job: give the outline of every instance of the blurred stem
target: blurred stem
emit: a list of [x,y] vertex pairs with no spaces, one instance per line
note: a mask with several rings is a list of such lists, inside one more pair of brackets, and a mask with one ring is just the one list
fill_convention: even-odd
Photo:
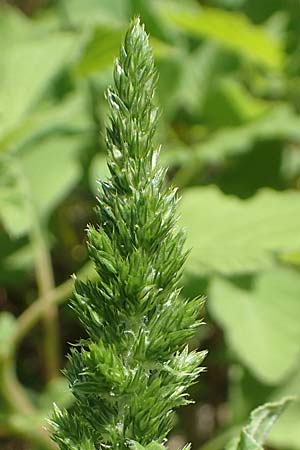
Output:
[[[17,175],[22,185],[27,204],[28,214],[31,222],[30,232],[30,236],[34,251],[35,260],[34,263],[39,297],[45,299],[48,295],[55,287],[54,277],[50,254],[45,234],[46,229],[36,207],[31,187],[25,175],[21,166],[16,163],[17,171]],[[47,303],[43,309],[43,324],[44,328],[43,345],[44,366],[47,382],[59,375],[60,365],[60,347],[58,314],[58,310],[55,304]]]
[[25,391],[17,379],[15,369],[15,365],[12,357],[9,356],[1,362],[1,392],[4,399],[8,405],[13,411],[17,410],[26,414],[31,414],[33,411],[33,407],[30,401],[27,396]]
[[16,424],[15,420],[18,416],[13,417],[13,422],[10,427],[12,433],[24,439],[28,440],[28,442],[36,444],[40,448],[47,450],[58,450],[57,446],[50,438],[47,431],[41,427],[39,430],[35,429],[29,428],[24,429]]
[[[44,230],[38,217],[35,211],[31,211],[32,223],[32,240],[35,250],[35,269],[39,295],[42,299],[47,299],[49,293],[52,292],[55,286],[54,277],[50,254],[46,241]],[[46,302],[43,312],[44,337],[43,344],[45,360],[45,368],[46,376],[48,381],[59,375],[60,363],[59,331],[58,314],[58,308],[54,303]]]
[[[57,306],[65,301],[72,294],[73,288],[73,280],[69,279],[51,291],[48,292],[45,296],[38,299],[34,302],[18,317],[15,332],[13,339],[13,346],[15,348],[26,334],[30,331],[43,315],[45,307],[53,306]],[[84,278],[88,273],[93,277],[93,273],[91,274],[92,266],[88,262],[79,272],[80,278]]]
[[18,420],[18,418],[27,417],[31,415],[34,416],[37,412],[28,397],[26,392],[17,379],[14,360],[11,355],[9,355],[0,362],[1,393],[3,398],[12,412],[6,425],[5,430],[29,439],[34,442],[40,445],[47,450],[57,450],[57,446],[52,442],[46,430],[41,427],[37,428],[22,426],[22,420]]

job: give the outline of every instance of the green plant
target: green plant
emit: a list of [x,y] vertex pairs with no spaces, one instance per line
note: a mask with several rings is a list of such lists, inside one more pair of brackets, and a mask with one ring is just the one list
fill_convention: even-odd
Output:
[[[1,121],[0,126],[0,449],[52,450],[57,448],[45,431],[45,421],[56,402],[60,408],[68,408],[74,400],[58,370],[63,363],[62,352],[68,341],[74,342],[82,332],[65,302],[72,296],[73,282],[68,276],[76,271],[80,279],[94,276],[82,239],[84,224],[94,221],[92,192],[96,189],[95,176],[103,180],[107,173],[105,148],[103,119],[106,106],[102,90],[110,83],[110,69],[130,15],[140,15],[150,35],[159,76],[158,101],[163,110],[158,131],[162,145],[161,164],[169,167],[167,180],[180,188],[180,215],[187,230],[187,247],[193,248],[184,270],[183,294],[193,297],[198,291],[207,295],[207,326],[200,329],[192,345],[209,347],[208,374],[200,377],[192,392],[197,403],[180,411],[169,445],[173,449],[175,441],[191,442],[194,449],[223,450],[229,436],[237,435],[253,408],[300,392],[299,339],[300,254],[299,249],[300,112],[299,41],[300,8],[298,2],[227,0],[188,1],[124,0],[62,0],[46,3],[31,17],[23,16],[17,8],[2,2],[0,8],[1,79],[0,86]],[[295,402],[284,415],[267,441],[271,448],[300,450],[300,402]],[[22,0],[22,6],[33,1]]]
[[198,318],[202,298],[183,299],[180,293],[179,281],[187,254],[184,248],[184,232],[177,227],[177,203],[176,190],[165,187],[165,170],[157,165],[158,152],[154,140],[158,111],[153,100],[157,78],[151,49],[144,29],[136,18],[132,23],[127,33],[114,69],[114,88],[107,91],[107,99],[112,113],[106,139],[109,158],[110,179],[100,184],[97,213],[98,226],[88,228],[88,250],[99,278],[93,282],[76,281],[73,307],[90,337],[80,342],[80,349],[72,349],[66,374],[76,401],[71,411],[56,410],[54,421],[54,438],[62,450],[80,449],[85,450],[97,449],[101,446],[116,449],[128,448],[135,442],[144,447],[152,443],[162,444],[172,426],[174,408],[189,403],[186,390],[197,378],[202,369],[200,365],[206,352],[188,351],[187,342],[195,333],[201,322]]

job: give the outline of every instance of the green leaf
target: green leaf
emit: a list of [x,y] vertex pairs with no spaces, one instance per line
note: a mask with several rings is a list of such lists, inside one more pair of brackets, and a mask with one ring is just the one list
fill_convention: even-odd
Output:
[[[0,268],[0,282],[5,284],[6,286],[13,285],[17,283],[27,275],[29,270],[33,267],[34,261],[33,249],[31,244],[18,245],[18,241],[14,240],[9,242],[13,242],[12,248],[8,255],[7,254],[3,255],[3,248],[5,244],[3,246],[3,236],[4,235],[0,234],[1,251]],[[6,239],[8,242],[8,237],[6,234]]]
[[[85,77],[98,72],[102,72],[111,67],[114,60],[118,53],[120,40],[124,33],[124,27],[119,25],[114,25],[110,24],[101,24],[95,27],[83,51],[74,68],[75,74],[81,77]],[[175,53],[175,49],[156,38],[152,38],[151,43],[154,48],[154,55],[161,58]]]
[[[0,67],[1,75],[0,96],[1,112],[0,135],[1,139],[18,127],[28,114],[40,100],[45,91],[54,78],[70,59],[74,48],[74,36],[66,33],[51,32],[51,34],[35,29],[33,25],[30,33],[26,32],[23,37],[20,35],[18,40],[12,42],[8,45],[1,45],[1,58]],[[0,42],[2,37],[0,32]]]
[[298,274],[290,270],[277,270],[260,274],[255,279],[252,290],[244,290],[228,281],[216,278],[212,282],[209,292],[208,306],[212,315],[223,328],[228,344],[236,354],[242,364],[246,365],[249,371],[265,384],[277,384],[285,379],[298,364],[298,357],[300,350],[300,331],[299,327],[300,307],[300,278]]
[[[78,153],[81,147],[85,145],[90,136],[86,133],[90,127],[90,121],[86,109],[83,95],[73,94],[57,105],[41,108],[30,115],[8,136],[8,134],[0,143],[0,149],[6,149],[10,151],[3,154],[0,160],[0,218],[6,230],[11,236],[18,237],[27,232],[30,226],[30,216],[29,207],[33,200],[39,214],[47,218],[59,202],[75,183],[79,176]],[[14,156],[9,155],[13,152]]]
[[66,379],[62,377],[59,377],[49,382],[45,389],[39,397],[38,400],[38,404],[39,410],[42,410],[46,415],[52,412],[54,402],[57,405],[62,408],[66,408],[70,407],[73,402],[74,398],[71,393],[68,386]]
[[86,143],[86,136],[74,134],[50,134],[52,135],[28,143],[16,157],[12,157],[2,162],[0,167],[6,168],[6,175],[2,180],[0,188],[1,219],[8,233],[16,238],[27,232],[31,226],[31,207],[35,209],[39,217],[47,220],[60,201],[66,196],[77,181],[80,174],[80,169],[78,160],[79,152]]
[[17,9],[1,3],[0,6],[0,36],[1,34],[0,47],[1,49],[5,47],[8,43],[16,42],[25,37],[23,36],[31,36],[31,24],[24,14],[23,14]]
[[83,2],[80,0],[69,0],[63,4],[64,11],[69,23],[73,26],[80,27],[85,27],[89,28],[96,25],[108,23],[118,24],[127,20],[127,14],[128,4],[127,0],[100,0],[90,0],[87,2]]
[[286,407],[292,400],[292,398],[286,398],[280,401],[266,404],[257,408],[251,413],[250,420],[249,424],[245,427],[244,432],[250,436],[251,436],[254,441],[259,444],[263,444],[272,427],[274,423],[277,419],[282,413]]
[[292,375],[288,381],[277,389],[273,395],[272,400],[276,400],[285,396],[296,396],[294,402],[289,405],[286,411],[276,426],[271,432],[268,441],[272,447],[280,449],[287,448],[298,450],[300,449],[300,431],[299,427],[300,419],[300,400],[299,396],[300,390],[300,371],[298,366],[298,370]]
[[234,274],[257,271],[273,265],[277,254],[294,250],[300,246],[300,236],[298,232],[300,225],[300,194],[292,191],[278,192],[267,190],[262,190],[253,198],[243,201],[234,197],[226,196],[213,187],[201,188],[197,187],[184,190],[181,205],[182,222],[187,227],[188,235],[187,245],[192,251],[187,263],[189,270],[201,275],[208,273],[217,272],[225,274]]
[[243,429],[240,436],[240,440],[231,442],[226,448],[226,450],[263,450],[262,443],[263,445],[269,432],[274,423],[282,413],[291,400],[291,398],[285,398],[280,401],[266,404],[257,408],[251,413],[249,422]]
[[173,23],[182,30],[199,37],[204,37],[215,40],[221,44],[235,51],[245,57],[249,58],[255,62],[274,69],[281,69],[283,60],[283,54],[280,43],[266,33],[263,27],[251,23],[247,17],[239,12],[226,11],[221,9],[205,7],[199,8],[187,8],[179,7],[174,1],[173,4],[161,7],[161,12],[164,18]]
[[[221,50],[214,42],[209,41],[204,43],[191,53],[185,56],[185,62],[183,66],[183,76],[179,92],[182,93],[182,103],[184,108],[188,110],[201,110],[207,95],[210,90],[210,86],[217,74]],[[182,60],[182,55],[180,59]]]
[[273,139],[284,140],[286,139],[300,141],[300,119],[287,105],[278,105],[253,121],[245,125],[239,127],[225,128],[215,132],[213,136],[202,143],[195,146],[195,152],[199,161],[221,161],[232,155],[243,153],[249,150],[257,140]]
[[48,217],[49,215],[61,200],[67,195],[78,179],[80,172],[79,161],[78,163],[79,152],[86,143],[86,137],[81,135],[61,135],[52,135],[42,140],[30,143],[27,148],[25,147],[19,157],[21,169],[29,187],[31,200],[41,216]]
[[20,175],[19,169],[13,158],[4,158],[0,160],[0,219],[6,231],[11,235],[16,237],[24,233],[24,232],[29,226],[29,222],[28,207],[26,197]]
[[0,151],[13,152],[18,152],[26,144],[30,143],[31,140],[45,136],[50,134],[59,132],[72,133],[81,133],[89,131],[91,125],[91,121],[87,110],[85,98],[82,92],[79,92],[66,97],[59,103],[40,106],[29,113],[17,124],[11,132],[0,138]]
[[211,126],[215,127],[236,125],[254,120],[264,115],[271,107],[269,103],[260,99],[255,98],[238,82],[232,78],[222,77],[220,80],[216,80],[210,91],[206,102],[204,106],[203,114],[207,123]]
[[106,156],[103,154],[97,154],[92,161],[90,168],[89,177],[90,184],[92,191],[96,194],[98,193],[99,187],[99,180],[104,181],[109,175],[109,169],[108,169]]
[[113,61],[117,54],[119,47],[119,43],[123,33],[123,29],[114,27],[110,25],[102,25],[95,28],[92,35],[75,68],[76,73],[80,76],[87,76],[94,72],[102,71],[112,66]]
[[165,446],[154,441],[145,446],[144,446],[139,443],[135,441],[131,440],[129,443],[131,450],[166,450],[166,448]]

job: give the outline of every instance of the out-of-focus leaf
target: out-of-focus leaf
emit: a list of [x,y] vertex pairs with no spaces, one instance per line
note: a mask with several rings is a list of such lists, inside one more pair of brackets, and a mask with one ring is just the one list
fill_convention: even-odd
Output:
[[221,161],[229,155],[241,153],[250,149],[255,141],[261,139],[277,139],[281,140],[288,139],[298,141],[300,140],[300,118],[292,112],[290,108],[284,105],[281,105],[273,108],[261,117],[243,126],[224,129],[217,132],[203,143],[196,146],[195,151],[198,158],[203,161]]
[[200,9],[195,7],[190,9],[179,7],[174,1],[173,4],[168,4],[161,7],[161,12],[166,20],[172,21],[174,24],[183,30],[196,36],[205,37],[216,40],[223,45],[228,47],[245,57],[249,58],[256,62],[271,68],[281,69],[283,60],[283,53],[279,42],[272,37],[268,35],[262,26],[255,25],[248,20],[242,13],[227,11],[215,8],[204,7]]
[[25,244],[13,251],[7,256],[0,261],[0,282],[3,281],[7,284],[14,284],[18,281],[18,277],[22,277],[26,271],[28,274],[28,269],[32,267],[34,262],[33,247],[29,244]]
[[[74,36],[66,33],[37,33],[33,32],[33,36],[28,36],[1,48],[1,54],[0,71],[1,75],[0,90],[0,113],[1,117],[0,128],[0,136],[2,140],[8,134],[14,132],[15,128],[19,126],[31,109],[37,104],[45,90],[49,84],[70,58],[74,47]],[[0,32],[0,42],[1,40],[1,30]]]
[[9,353],[11,349],[11,342],[15,328],[15,319],[13,315],[11,313],[7,312],[4,312],[0,313],[0,359],[6,357]]
[[157,63],[158,68],[159,72],[158,92],[160,103],[164,110],[164,116],[167,117],[173,116],[176,111],[176,105],[178,100],[179,94],[179,87],[181,83],[183,70],[182,61],[179,55],[175,55],[172,51],[169,56],[170,57],[160,59]]
[[95,28],[91,37],[75,69],[76,73],[81,76],[85,76],[95,72],[104,70],[111,66],[119,51],[120,41],[123,33],[123,29],[114,27],[110,25],[103,25]]
[[53,403],[57,404],[60,408],[68,408],[72,404],[73,398],[66,379],[62,377],[59,377],[49,382],[42,394],[38,398],[38,404],[39,410],[43,411],[47,414],[52,413],[53,407]]
[[266,404],[257,408],[251,413],[249,423],[245,426],[241,432],[239,440],[235,440],[226,447],[226,450],[263,450],[262,444],[263,445],[267,436],[275,422],[282,413],[292,398],[285,398],[280,401]]
[[300,146],[298,142],[290,145],[286,145],[286,150],[283,155],[282,168],[282,173],[283,177],[287,179],[287,180],[300,179]]
[[23,148],[22,152],[19,156],[20,164],[23,176],[28,184],[28,189],[30,198],[29,201],[32,201],[40,216],[48,217],[56,206],[66,195],[74,185],[78,179],[80,172],[79,161],[78,163],[79,152],[86,143],[86,136],[79,134],[71,135],[50,135],[45,139],[38,140]]
[[39,138],[54,132],[76,133],[84,133],[90,130],[91,124],[86,105],[86,101],[82,93],[76,93],[67,97],[62,101],[56,104],[45,105],[36,109],[31,113],[26,115],[14,129],[0,140],[0,152],[4,150],[9,151],[17,152],[20,148],[34,139]]
[[258,379],[267,384],[277,384],[285,379],[298,364],[298,356],[300,352],[300,330],[299,326],[300,308],[300,276],[292,271],[278,269],[271,272],[262,273],[255,278],[254,286],[250,291],[239,288],[232,283],[218,278],[213,280],[209,292],[209,309],[212,315],[221,325],[224,330],[229,346],[233,349],[239,359]]
[[176,44],[178,44],[177,38],[179,37],[179,33],[172,26],[168,26],[166,22],[162,19],[158,13],[155,2],[151,1],[137,0],[130,0],[130,17],[140,16],[142,21],[145,25],[146,30],[152,37],[155,36],[159,39],[165,42],[172,42],[176,41]]
[[196,187],[184,190],[181,205],[182,222],[187,228],[188,234],[187,246],[193,249],[186,265],[188,269],[201,275],[216,272],[227,274],[237,274],[256,271],[273,265],[275,254],[295,250],[300,246],[300,235],[298,231],[300,226],[300,195],[296,192],[277,192],[269,190],[262,191],[253,198],[243,201],[237,198],[226,196],[215,188],[211,187],[202,188]]
[[183,75],[179,91],[182,97],[182,106],[189,111],[197,110],[197,111],[201,110],[204,101],[209,91],[210,86],[213,82],[218,72],[218,63],[220,59],[220,50],[214,42],[209,41],[200,46],[191,53],[185,56],[185,62],[183,66]]
[[279,140],[256,140],[251,148],[245,153],[238,155],[233,155],[229,156],[224,164],[216,164],[217,171],[215,179],[215,182],[222,191],[228,195],[235,195],[241,198],[248,198],[253,196],[261,189],[266,187],[280,191],[286,186],[286,184],[281,173],[282,156],[285,143]]
[[[108,24],[97,25],[94,30],[74,68],[75,74],[84,77],[95,73],[104,71],[112,66],[114,59],[118,56],[121,39],[124,33],[125,27]],[[158,39],[152,38],[151,37],[151,43],[156,57],[163,57],[175,52],[173,48]]]
[[300,419],[300,370],[298,369],[290,378],[287,382],[278,388],[273,396],[273,400],[276,400],[285,396],[294,396],[296,401],[290,404],[274,429],[272,430],[268,439],[268,442],[272,447],[280,449],[287,448],[296,450],[300,450],[300,431],[299,427]]
[[98,182],[107,179],[105,178],[109,176],[109,170],[107,164],[107,160],[106,155],[102,154],[97,154],[99,155],[96,155],[91,164],[89,177],[90,183],[91,188],[93,192],[97,193],[99,187]]
[[213,87],[210,91],[202,113],[205,120],[210,126],[217,127],[237,125],[257,119],[265,114],[267,110],[271,108],[268,102],[253,97],[241,84],[231,78],[223,78],[215,82]]
[[217,0],[216,5],[222,7],[233,8],[237,8],[242,6],[246,1],[247,0]]
[[5,175],[0,186],[1,220],[10,235],[17,237],[28,231],[31,226],[31,208],[35,209],[38,216],[47,219],[57,205],[67,194],[78,179],[80,173],[79,160],[79,152],[86,143],[86,136],[81,134],[54,134],[32,141],[25,145],[17,156],[8,158],[4,166]]
[[24,38],[25,37],[30,37],[32,33],[32,28],[30,22],[26,17],[21,11],[8,5],[3,5],[1,2],[0,7],[0,33],[1,37],[0,46],[1,49],[5,47],[8,43],[12,43]]
[[154,441],[149,443],[148,445],[144,446],[137,442],[132,440],[132,441],[129,442],[130,449],[133,450],[164,450],[165,448],[165,446],[164,445]]
[[128,0],[100,0],[90,0],[87,2],[82,2],[82,0],[63,0],[62,5],[66,17],[68,21],[72,26],[81,27],[91,27],[99,24],[112,23],[116,24],[117,23],[124,22],[129,18],[127,17],[128,11]]
[[280,255],[280,261],[281,261],[286,264],[296,267],[300,268],[300,251],[293,251],[295,252],[290,252],[284,253]]
[[[4,229],[2,221],[0,228],[0,250],[1,248],[0,257],[0,285],[6,286],[15,284],[20,282],[33,264],[33,254],[31,246],[26,238],[15,239],[13,235],[12,240],[8,234]],[[0,212],[1,210],[2,204],[0,207]]]
[[13,158],[3,158],[0,162],[0,218],[1,222],[8,233],[14,236],[20,235],[29,227],[29,217],[26,197],[23,184],[20,175],[20,169]]

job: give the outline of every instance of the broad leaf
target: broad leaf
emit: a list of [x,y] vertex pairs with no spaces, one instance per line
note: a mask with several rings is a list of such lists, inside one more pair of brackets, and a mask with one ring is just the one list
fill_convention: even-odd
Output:
[[39,410],[41,410],[47,415],[51,413],[53,408],[53,403],[57,404],[60,408],[68,408],[72,404],[74,399],[68,386],[67,380],[63,377],[57,377],[48,383],[46,387],[42,393],[38,398],[38,404]]
[[[114,60],[117,57],[119,48],[119,43],[124,33],[124,27],[120,25],[114,25],[110,24],[100,24],[95,27],[83,51],[74,68],[75,74],[81,77],[85,77],[98,72],[105,72],[105,70],[111,67]],[[167,56],[174,51],[174,48],[168,45],[156,38],[152,38],[151,43],[154,48],[154,53],[156,57],[162,57]]]
[[230,155],[242,153],[247,151],[252,147],[254,142],[258,140],[270,139],[287,140],[300,140],[300,119],[290,108],[285,105],[280,105],[273,108],[255,120],[242,126],[222,129],[214,133],[213,137],[209,138],[205,142],[195,146],[195,151],[197,158],[201,161],[221,161]]
[[26,233],[31,225],[31,208],[35,208],[37,215],[46,220],[57,205],[68,193],[77,181],[80,173],[80,169],[78,160],[79,152],[86,143],[86,137],[82,135],[54,134],[29,143],[18,156],[9,158],[5,164],[7,168],[6,175],[2,179],[0,187],[1,220],[9,234],[16,237]]
[[223,328],[228,343],[243,364],[261,381],[268,384],[277,384],[285,379],[298,364],[298,356],[300,352],[300,330],[299,326],[300,308],[300,278],[298,274],[290,270],[278,270],[260,274],[255,278],[253,289],[247,290],[239,288],[231,282],[218,278],[213,280],[209,292],[208,306],[212,315]]
[[88,113],[85,99],[83,93],[76,93],[68,96],[62,101],[58,103],[40,106],[30,113],[26,114],[18,124],[14,128],[11,132],[0,138],[0,151],[17,152],[26,144],[30,143],[31,140],[56,132],[75,133],[73,132],[81,133],[86,132],[90,129],[91,123]]
[[83,2],[80,0],[69,0],[63,4],[69,22],[74,26],[85,27],[89,28],[98,24],[113,23],[119,23],[127,20],[127,14],[128,4],[127,0],[100,0],[90,0],[87,2]]
[[229,443],[225,450],[263,450],[262,444],[263,445],[267,436],[275,422],[282,413],[291,400],[290,398],[286,398],[278,402],[268,403],[259,407],[251,413],[249,422],[243,429],[238,440]]
[[144,446],[139,443],[135,441],[131,440],[129,443],[130,449],[133,450],[165,450],[166,448],[164,445],[154,441],[149,443],[148,445]]
[[20,235],[29,227],[29,211],[21,175],[20,169],[14,158],[2,158],[0,161],[0,219],[6,231],[10,234],[16,236]]
[[[0,93],[0,102],[2,110],[1,114],[0,135],[1,139],[13,131],[23,121],[30,110],[37,104],[47,88],[49,84],[70,59],[74,48],[74,36],[68,34],[53,32],[50,34],[37,29],[32,24],[30,33],[26,30],[23,36],[18,32],[18,39],[12,41],[8,40],[9,45],[4,45],[5,39],[2,40],[0,70],[1,74]],[[2,36],[0,30],[0,42]]]
[[210,127],[234,126],[255,120],[263,116],[271,107],[269,103],[260,99],[254,98],[242,85],[242,84],[231,78],[222,76],[224,77],[217,79],[211,87],[206,100],[202,114],[205,118],[205,122],[209,124]]
[[107,164],[107,159],[105,155],[100,153],[96,155],[92,161],[90,168],[89,176],[90,186],[92,190],[95,194],[97,194],[99,189],[99,183],[100,179],[102,181],[106,179],[109,175],[109,170]]
[[200,275],[207,273],[217,272],[227,274],[233,274],[257,271],[270,266],[274,263],[276,254],[297,249],[300,245],[300,235],[298,231],[300,226],[300,194],[292,191],[278,192],[267,190],[263,190],[253,198],[243,201],[234,197],[226,196],[214,187],[196,187],[187,189],[183,193],[181,205],[182,222],[187,228],[187,244],[192,251],[187,264],[187,268]]
[[279,42],[272,37],[268,35],[262,26],[255,25],[248,20],[246,16],[241,13],[206,7],[200,8],[187,8],[179,7],[174,1],[173,4],[164,5],[161,9],[164,18],[172,22],[181,29],[196,36],[214,39],[224,46],[228,47],[242,55],[256,62],[272,68],[278,69],[282,67],[283,53]]
[[53,210],[56,206],[67,194],[78,179],[80,173],[80,169],[78,160],[80,151],[86,143],[85,136],[75,134],[73,135],[56,135],[50,136],[43,140],[32,143],[24,150],[20,156],[20,164],[23,174],[27,181],[30,193],[29,192],[30,199],[41,216],[47,217]]
[[91,37],[82,55],[79,60],[75,70],[79,76],[86,76],[94,72],[102,71],[110,67],[118,53],[119,45],[120,40],[123,34],[123,29],[114,27],[110,25],[102,25],[95,28]]
[[300,430],[299,426],[300,420],[300,371],[298,367],[298,371],[293,374],[288,381],[277,389],[273,397],[273,400],[286,396],[296,396],[296,401],[291,403],[276,426],[271,432],[268,441],[275,448],[282,449],[287,448],[300,450]]

